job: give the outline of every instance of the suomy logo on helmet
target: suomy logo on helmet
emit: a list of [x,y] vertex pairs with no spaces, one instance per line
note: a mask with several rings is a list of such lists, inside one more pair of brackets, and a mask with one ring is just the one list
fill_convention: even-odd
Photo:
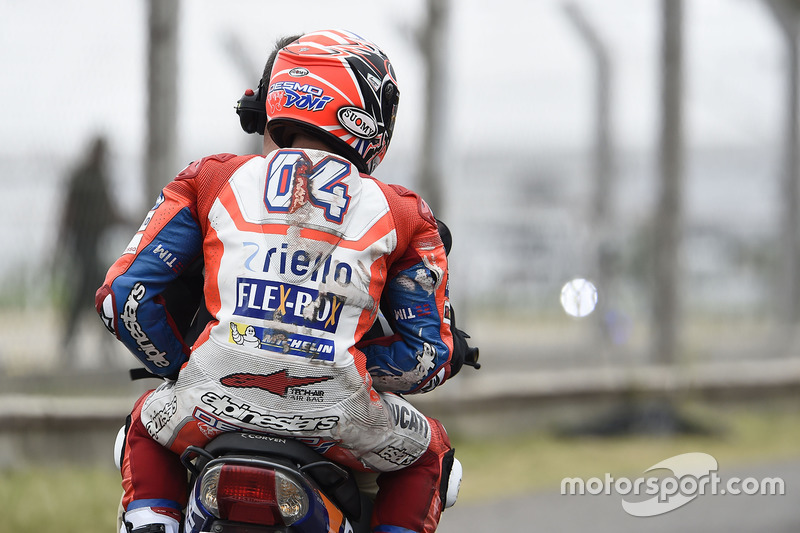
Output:
[[358,137],[364,139],[372,139],[377,135],[378,127],[374,119],[367,113],[361,109],[354,107],[343,107],[338,110],[337,115],[340,123],[345,129]]
[[295,67],[297,68],[294,68],[289,71],[289,75],[293,77],[301,77],[305,76],[309,74],[309,71],[305,68],[299,67]]

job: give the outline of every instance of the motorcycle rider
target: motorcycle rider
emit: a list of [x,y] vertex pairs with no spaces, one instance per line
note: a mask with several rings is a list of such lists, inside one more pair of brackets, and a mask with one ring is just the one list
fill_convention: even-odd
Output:
[[[310,33],[281,48],[258,88],[249,98],[267,110],[264,156],[212,155],[189,165],[164,190],[122,256],[112,266],[96,297],[96,308],[107,327],[138,357],[150,372],[169,379],[137,400],[128,422],[122,454],[124,532],[177,531],[187,495],[186,475],[178,456],[188,445],[203,445],[221,432],[246,430],[301,438],[326,456],[357,470],[380,472],[371,525],[375,533],[435,532],[444,503],[454,457],[448,436],[439,421],[426,417],[398,394],[430,391],[456,373],[463,362],[463,342],[451,321],[446,253],[434,216],[421,197],[399,186],[387,185],[369,176],[385,156],[394,128],[399,92],[391,62],[376,45],[350,32],[331,30]],[[163,294],[199,257],[204,263],[203,297],[213,319],[189,348]],[[395,334],[376,338],[368,335],[381,309]],[[282,148],[272,152],[269,138]]]

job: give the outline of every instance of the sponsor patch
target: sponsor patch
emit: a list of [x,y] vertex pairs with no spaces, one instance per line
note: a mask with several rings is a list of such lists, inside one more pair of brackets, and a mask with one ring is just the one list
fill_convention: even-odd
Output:
[[377,123],[373,117],[363,110],[356,107],[344,106],[337,111],[337,116],[340,124],[348,131],[357,137],[368,140],[375,138],[378,132]]
[[160,410],[154,413],[146,425],[146,429],[151,437],[156,437],[160,431],[164,428],[177,411],[177,397],[173,397],[173,399],[169,402]]
[[115,311],[115,306],[113,293],[106,287],[102,289],[106,292],[106,294],[102,301],[99,311],[100,317],[104,325],[108,331],[117,336],[114,317]]
[[236,307],[233,312],[238,316],[267,320],[302,326],[331,333],[336,332],[344,301],[334,294],[322,293],[316,289],[268,280],[241,277],[237,279],[236,294]]
[[125,254],[133,255],[137,253],[138,247],[143,237],[143,233],[136,233],[125,249],[122,255],[127,255]]
[[156,366],[162,368],[168,367],[170,363],[166,358],[166,353],[159,350],[151,341],[138,322],[137,313],[139,303],[144,297],[146,293],[146,288],[142,284],[137,282],[133,287],[127,298],[120,318],[124,326],[134,340],[137,344],[138,350],[145,354],[147,360],[151,362]]
[[314,112],[323,110],[329,102],[335,99],[331,96],[326,96],[322,88],[309,84],[304,84],[294,81],[279,81],[270,86],[268,93],[267,101],[273,114],[277,111],[283,108],[293,108]]
[[291,416],[278,416],[257,411],[245,403],[238,403],[226,395],[221,396],[213,392],[207,392],[201,397],[201,401],[211,409],[213,415],[222,416],[269,431],[286,431],[290,432],[301,431],[315,431],[330,430],[338,424],[339,416],[306,417],[299,414]]
[[331,340],[318,338],[280,330],[249,325],[232,322],[228,342],[238,345],[291,355],[325,361],[333,361],[335,352],[335,343]]
[[401,405],[391,402],[387,402],[390,407],[395,426],[408,431],[414,432],[427,439],[430,431],[429,424],[425,417],[415,410],[405,405]]
[[199,407],[195,407],[193,414],[193,418],[202,424],[213,430],[208,433],[215,433],[239,431],[243,430],[242,427],[228,423],[212,415]]
[[444,305],[443,322],[447,324],[451,324],[452,318],[452,314],[451,305],[449,299],[445,301]]
[[432,314],[432,306],[428,303],[420,303],[412,306],[394,310],[394,314],[397,321],[401,321],[413,319],[420,317],[427,316]]
[[377,452],[377,455],[388,462],[401,466],[407,466],[414,462],[416,459],[415,455],[410,454],[404,450],[389,445]]
[[156,203],[153,207],[147,214],[142,224],[138,230],[140,232],[144,231],[149,224],[156,210],[165,200],[165,198],[162,191],[157,199]]
[[325,454],[327,452],[337,444],[333,441],[328,441],[318,437],[303,437],[294,439],[302,442],[316,451],[321,454]]
[[245,268],[252,272],[269,272],[292,276],[324,284],[330,279],[342,286],[348,286],[352,281],[354,268],[345,261],[334,261],[329,253],[314,252],[300,248],[288,249],[288,243],[284,242],[280,247],[273,247],[262,250],[258,243],[252,242],[243,242],[243,247],[255,247],[244,263]]
[[298,377],[290,376],[287,370],[283,369],[268,375],[245,373],[236,373],[223,377],[220,381],[223,386],[234,388],[256,388],[267,391],[285,398],[290,388],[306,386],[330,380],[331,376],[320,376]]
[[174,272],[182,271],[183,265],[174,254],[164,247],[162,243],[159,243],[153,250],[153,254],[158,256],[164,264]]

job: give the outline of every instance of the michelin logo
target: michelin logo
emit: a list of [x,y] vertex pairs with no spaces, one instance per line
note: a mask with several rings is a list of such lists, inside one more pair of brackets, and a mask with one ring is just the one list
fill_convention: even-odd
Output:
[[237,345],[299,356],[318,360],[333,361],[335,352],[335,346],[332,340],[304,335],[297,333],[292,333],[279,329],[268,328],[231,322],[229,342]]

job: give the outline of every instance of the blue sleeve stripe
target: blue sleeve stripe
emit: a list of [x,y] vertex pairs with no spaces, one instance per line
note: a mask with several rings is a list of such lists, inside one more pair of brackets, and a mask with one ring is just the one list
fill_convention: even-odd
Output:
[[177,510],[177,511],[182,512],[182,507],[175,501],[167,499],[141,499],[130,502],[125,511],[129,511],[145,507],[165,507]]
[[414,531],[404,528],[398,526],[384,525],[380,525],[372,529],[374,533],[415,533]]

